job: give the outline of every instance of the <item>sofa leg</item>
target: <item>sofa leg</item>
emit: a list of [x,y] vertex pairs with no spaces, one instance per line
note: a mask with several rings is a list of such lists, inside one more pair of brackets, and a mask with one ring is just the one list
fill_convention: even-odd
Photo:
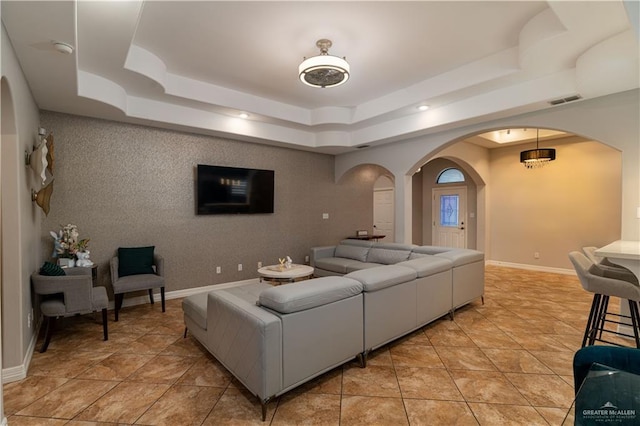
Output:
[[484,295],[481,296],[481,302],[483,306],[485,303]]
[[189,328],[185,327],[184,334],[183,338],[186,338],[187,336],[188,329]]
[[271,397],[268,398],[260,401],[261,403],[261,413],[263,423],[265,420],[266,422],[267,410],[267,406],[271,400],[273,398]]
[[449,312],[449,318],[452,322],[454,319],[454,314],[455,310],[453,309],[452,308]]
[[356,358],[361,368],[365,368],[367,363],[367,359],[369,351],[365,351],[361,353],[359,353],[356,357]]

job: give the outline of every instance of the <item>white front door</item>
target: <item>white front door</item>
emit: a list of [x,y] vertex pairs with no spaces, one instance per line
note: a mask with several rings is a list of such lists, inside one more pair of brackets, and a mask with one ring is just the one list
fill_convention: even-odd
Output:
[[466,219],[467,215],[466,206],[466,187],[448,187],[446,188],[434,188],[432,192],[433,196],[432,201],[432,216],[433,220],[432,237],[432,245],[441,246],[460,248],[466,248]]
[[374,234],[380,234],[385,235],[384,241],[389,242],[395,242],[394,229],[394,189],[374,189],[374,196],[373,217],[374,225]]

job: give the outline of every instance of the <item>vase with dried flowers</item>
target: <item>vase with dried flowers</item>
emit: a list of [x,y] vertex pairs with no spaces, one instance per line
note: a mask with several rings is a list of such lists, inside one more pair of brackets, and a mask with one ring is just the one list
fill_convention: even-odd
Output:
[[71,224],[67,224],[57,233],[51,231],[50,234],[54,239],[54,251],[51,257],[58,258],[58,263],[62,266],[73,267],[77,258],[79,259],[88,260],[88,254],[78,257],[78,253],[83,253],[88,252],[88,247],[89,239],[79,239],[79,233],[76,225]]

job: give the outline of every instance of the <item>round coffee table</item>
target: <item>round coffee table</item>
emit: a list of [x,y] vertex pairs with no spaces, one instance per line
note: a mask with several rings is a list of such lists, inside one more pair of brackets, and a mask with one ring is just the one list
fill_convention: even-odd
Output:
[[314,268],[307,265],[301,265],[293,264],[290,268],[286,268],[280,265],[270,265],[257,269],[260,276],[260,283],[264,280],[274,283],[274,284],[291,283],[302,280],[311,278],[313,276]]

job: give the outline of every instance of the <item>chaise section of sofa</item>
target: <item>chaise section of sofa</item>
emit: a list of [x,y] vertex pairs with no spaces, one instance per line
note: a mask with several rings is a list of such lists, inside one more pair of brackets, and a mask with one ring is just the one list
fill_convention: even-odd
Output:
[[266,407],[270,400],[341,364],[361,356],[363,345],[363,306],[362,283],[345,277],[324,277],[292,284],[273,287],[265,283],[250,284],[193,295],[184,299],[183,308],[186,326],[196,339],[261,402],[263,421],[266,417]]

